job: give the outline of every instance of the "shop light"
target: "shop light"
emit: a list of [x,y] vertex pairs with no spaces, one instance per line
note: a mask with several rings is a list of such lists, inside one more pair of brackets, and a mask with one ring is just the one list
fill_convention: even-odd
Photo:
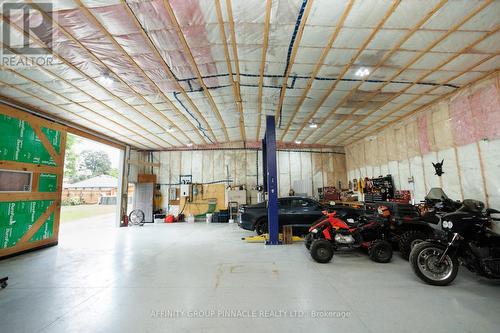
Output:
[[98,79],[101,84],[105,86],[109,86],[113,84],[115,81],[110,75],[109,73],[103,73]]
[[355,75],[361,77],[365,77],[369,75],[370,73],[369,69],[365,67],[363,67],[359,68],[356,72]]

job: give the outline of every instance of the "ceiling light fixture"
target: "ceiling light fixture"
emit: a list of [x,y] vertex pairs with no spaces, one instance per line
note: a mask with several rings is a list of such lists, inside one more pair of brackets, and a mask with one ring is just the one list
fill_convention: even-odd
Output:
[[355,75],[361,77],[365,77],[369,75],[370,73],[369,69],[365,67],[363,67],[359,68],[356,72]]
[[301,144],[302,142],[303,141],[297,140],[295,140],[295,144]]
[[102,74],[101,75],[98,80],[99,80],[100,83],[105,86],[109,86],[113,84],[115,81],[113,77],[112,78],[108,72],[106,72]]
[[193,145],[194,144],[190,142],[188,143],[187,144],[188,147],[192,147]]
[[167,129],[168,132],[171,133],[175,131],[175,128],[173,126],[169,126]]
[[309,123],[309,128],[314,129],[316,129],[318,126],[318,124],[314,122],[310,122],[312,123]]

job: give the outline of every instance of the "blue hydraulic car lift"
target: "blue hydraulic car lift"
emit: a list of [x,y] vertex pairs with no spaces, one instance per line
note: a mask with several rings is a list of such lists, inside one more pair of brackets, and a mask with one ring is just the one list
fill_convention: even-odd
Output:
[[266,116],[266,130],[264,138],[262,141],[263,161],[263,172],[264,188],[266,189],[268,196],[267,204],[268,216],[268,224],[269,238],[266,243],[269,245],[280,245],[279,236],[278,213],[278,188],[277,173],[276,150],[276,135],[275,116]]

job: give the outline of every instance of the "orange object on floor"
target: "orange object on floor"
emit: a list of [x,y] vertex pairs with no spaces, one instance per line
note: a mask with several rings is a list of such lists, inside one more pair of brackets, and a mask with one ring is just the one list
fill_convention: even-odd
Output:
[[165,219],[165,223],[171,223],[175,222],[175,218],[174,215],[167,215]]

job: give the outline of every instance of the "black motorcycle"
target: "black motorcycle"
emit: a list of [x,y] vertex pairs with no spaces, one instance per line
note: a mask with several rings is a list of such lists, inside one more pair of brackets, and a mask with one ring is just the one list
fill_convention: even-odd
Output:
[[416,275],[425,282],[432,285],[444,286],[452,282],[458,273],[459,263],[479,275],[492,279],[500,279],[500,235],[494,233],[490,230],[492,218],[490,214],[496,214],[500,212],[492,209],[486,209],[483,202],[467,199],[462,202],[462,206],[455,212],[443,215],[441,221],[442,232],[436,234],[436,238],[417,244],[410,253],[410,263]]

